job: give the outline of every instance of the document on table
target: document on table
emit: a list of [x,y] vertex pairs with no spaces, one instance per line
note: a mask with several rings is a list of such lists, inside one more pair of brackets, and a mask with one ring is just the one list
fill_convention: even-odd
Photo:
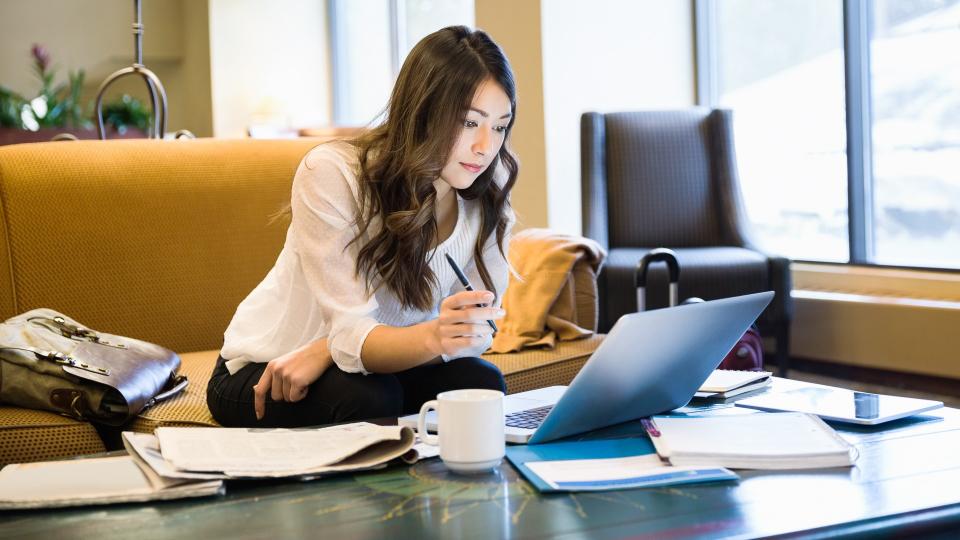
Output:
[[319,429],[192,428],[157,428],[155,432],[163,460],[175,470],[197,473],[222,473],[230,477],[279,477],[359,470],[381,466],[390,460],[405,455],[413,446],[415,436],[411,429],[398,426],[381,426],[368,423],[356,423]]
[[736,475],[728,470],[721,468],[676,467],[664,464],[656,453],[636,456],[618,458],[529,462],[524,464],[554,490],[563,491],[584,491],[647,487],[688,483],[737,479]]

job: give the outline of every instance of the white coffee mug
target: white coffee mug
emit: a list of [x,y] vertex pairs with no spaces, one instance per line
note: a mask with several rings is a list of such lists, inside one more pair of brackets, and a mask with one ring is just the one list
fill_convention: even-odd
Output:
[[[439,393],[436,400],[427,401],[421,408],[418,421],[419,438],[426,444],[439,445],[441,458],[446,466],[456,472],[469,474],[488,471],[500,465],[505,452],[505,441],[503,407],[503,393],[497,390],[477,389],[464,389]],[[438,436],[429,435],[425,427],[427,412],[432,409],[437,411]]]

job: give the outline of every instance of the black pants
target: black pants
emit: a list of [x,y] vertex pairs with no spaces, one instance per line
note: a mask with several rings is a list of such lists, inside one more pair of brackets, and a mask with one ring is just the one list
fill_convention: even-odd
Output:
[[255,416],[253,386],[259,381],[267,363],[250,363],[231,376],[226,368],[224,358],[219,358],[207,388],[207,404],[214,417],[221,425],[231,427],[292,427],[318,425],[405,415],[417,412],[424,402],[434,399],[438,393],[452,389],[479,388],[505,391],[505,383],[502,375],[496,366],[479,358],[460,358],[447,363],[419,367],[393,374],[372,374],[368,375],[345,373],[334,364],[316,381],[310,386],[306,397],[297,402],[274,401],[267,395],[264,418],[258,421]]

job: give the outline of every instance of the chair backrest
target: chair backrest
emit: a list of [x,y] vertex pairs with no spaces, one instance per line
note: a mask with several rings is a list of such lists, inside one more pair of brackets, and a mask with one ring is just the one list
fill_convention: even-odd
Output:
[[581,127],[584,234],[599,241],[607,247],[688,247],[745,244],[741,229],[743,217],[736,177],[731,115],[730,111],[694,108],[686,110],[601,113],[584,113]]

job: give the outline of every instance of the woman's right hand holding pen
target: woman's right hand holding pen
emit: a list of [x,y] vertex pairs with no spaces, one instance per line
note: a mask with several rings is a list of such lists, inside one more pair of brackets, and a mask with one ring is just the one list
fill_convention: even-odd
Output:
[[441,302],[439,317],[433,321],[431,347],[438,354],[453,358],[472,356],[479,356],[490,347],[494,330],[487,321],[502,318],[505,314],[504,309],[493,307],[483,307],[493,302],[494,294],[488,291],[461,291],[446,298]]

